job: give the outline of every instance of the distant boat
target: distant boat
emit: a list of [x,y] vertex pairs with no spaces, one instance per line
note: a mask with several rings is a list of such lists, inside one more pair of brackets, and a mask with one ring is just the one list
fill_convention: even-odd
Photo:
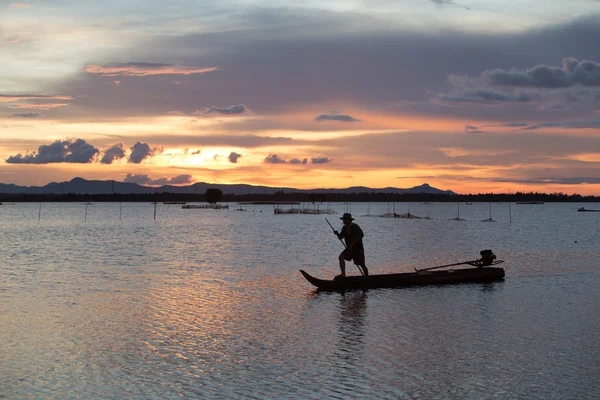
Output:
[[600,209],[586,209],[583,207],[580,208],[576,210],[579,212],[600,212]]
[[537,204],[544,204],[544,202],[542,201],[517,201],[516,204],[528,204],[532,205]]

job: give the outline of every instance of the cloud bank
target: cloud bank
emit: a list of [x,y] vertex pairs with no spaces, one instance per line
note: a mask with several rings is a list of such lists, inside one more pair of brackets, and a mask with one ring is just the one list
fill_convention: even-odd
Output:
[[[298,158],[294,158],[287,160],[283,158],[276,154],[269,154],[264,160],[264,164],[283,164],[302,165],[306,165],[308,162],[308,158],[304,158],[300,159]],[[310,159],[310,164],[324,164],[329,163],[333,161],[330,157],[316,157]]]
[[532,87],[552,89],[569,87],[577,85],[586,86],[600,86],[600,63],[587,60],[580,61],[574,58],[570,57],[563,59],[561,67],[545,65],[537,65],[529,69],[521,70],[515,68],[508,70],[497,69],[483,72],[481,76],[482,80],[492,85],[504,86],[527,87]]
[[129,149],[131,150],[128,161],[130,163],[139,164],[143,161],[157,154],[159,154],[163,151],[160,149],[154,149],[150,147],[147,143],[142,143],[138,141]]
[[357,122],[361,121],[349,115],[340,114],[336,113],[331,113],[329,114],[323,114],[318,116],[313,119],[317,122],[331,121],[348,122]]
[[121,76],[130,76],[139,77],[155,75],[183,75],[202,74],[218,70],[217,67],[200,68],[196,67],[178,66],[167,64],[144,62],[133,62],[129,63],[113,63],[100,66],[96,65],[87,65],[83,70],[90,74],[97,74],[110,77]]
[[135,183],[141,185],[159,186],[168,185],[180,185],[193,183],[193,179],[191,175],[187,174],[183,174],[173,177],[168,178],[164,177],[153,179],[149,175],[145,174],[134,174],[128,173],[123,182],[130,183]]
[[33,152],[25,155],[19,154],[7,158],[5,163],[14,164],[38,164],[61,163],[91,163],[96,155],[99,153],[99,149],[89,144],[84,139],[78,139],[74,141],[67,140],[63,141],[58,140],[49,145],[40,145],[37,152]]
[[233,105],[225,108],[219,107],[208,107],[201,110],[196,111],[192,114],[197,115],[208,115],[212,114],[225,115],[239,115],[244,114],[251,113],[250,109],[244,104],[240,104],[238,105]]

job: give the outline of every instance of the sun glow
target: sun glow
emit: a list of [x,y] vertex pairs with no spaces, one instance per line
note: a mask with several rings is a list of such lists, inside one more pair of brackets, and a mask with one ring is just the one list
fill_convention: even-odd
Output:
[[584,153],[575,155],[569,157],[569,159],[579,161],[594,163],[600,163],[600,153]]

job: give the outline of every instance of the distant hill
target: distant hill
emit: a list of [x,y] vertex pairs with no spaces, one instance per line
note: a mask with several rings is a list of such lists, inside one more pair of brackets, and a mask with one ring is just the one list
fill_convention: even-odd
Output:
[[277,187],[257,186],[245,184],[213,184],[201,182],[186,186],[174,186],[168,185],[157,187],[144,186],[133,183],[118,182],[111,180],[104,181],[98,180],[88,180],[78,177],[66,182],[53,182],[43,186],[20,186],[12,184],[0,184],[0,194],[67,194],[71,193],[78,194],[130,194],[163,193],[194,194],[204,194],[207,188],[218,188],[225,194],[241,195],[250,194],[271,194],[283,191],[287,193],[334,193],[339,194],[362,193],[367,192],[401,194],[411,193],[444,194],[456,195],[450,190],[445,191],[430,186],[426,183],[422,185],[406,189],[390,187],[384,188],[372,188],[361,186],[345,188],[346,189],[326,188],[305,190],[286,187]]

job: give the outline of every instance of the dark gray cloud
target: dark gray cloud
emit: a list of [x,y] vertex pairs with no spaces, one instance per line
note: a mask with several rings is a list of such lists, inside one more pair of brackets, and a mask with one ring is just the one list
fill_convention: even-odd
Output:
[[498,69],[494,69],[490,71],[484,71],[480,77],[491,85],[523,87],[534,87],[554,89],[578,85],[587,86],[600,86],[600,63],[594,61],[584,60],[580,61],[571,57],[563,59],[561,67],[545,65],[537,65],[532,68],[523,70],[513,68],[509,70]]
[[324,164],[329,163],[333,161],[331,158],[327,157],[314,157],[316,158],[311,158],[311,163],[314,164]]
[[[96,75],[90,74],[58,83],[53,92],[70,94],[93,93],[90,97],[76,99],[77,107],[50,110],[51,117],[67,117],[77,112],[83,120],[87,115],[124,116],[160,115],[175,109],[190,115],[201,104],[252,104],[252,110],[262,115],[298,108],[307,104],[334,104],[341,99],[350,99],[358,104],[376,107],[391,102],[423,102],[412,106],[405,111],[425,115],[446,115],[458,118],[523,119],[536,118],[537,109],[522,107],[476,107],[451,108],[425,102],[425,92],[448,93],[448,76],[452,74],[480,77],[483,71],[516,69],[522,71],[536,65],[553,65],[567,56],[582,60],[600,60],[600,48],[597,43],[600,32],[600,19],[597,15],[539,29],[523,30],[509,34],[492,31],[484,35],[470,31],[434,30],[418,32],[400,29],[357,30],[354,34],[337,35],[328,31],[326,25],[332,22],[339,27],[355,26],[347,22],[360,22],[362,15],[334,14],[324,22],[322,15],[294,14],[294,27],[319,27],[308,34],[296,34],[300,28],[276,30],[281,34],[273,35],[272,25],[255,24],[253,29],[232,28],[206,34],[174,35],[149,35],[143,42],[114,57],[120,59],[180,60],[185,65],[219,65],[219,73],[177,76],[178,85],[173,83],[173,75],[155,75],[146,79],[143,86],[136,77],[122,76],[122,85],[130,90],[120,90]],[[276,12],[261,12],[257,19],[263,18],[280,27]],[[357,72],[369,79],[357,79]],[[500,102],[522,106],[526,103]],[[466,54],[471,56],[458,58],[455,54]]]
[[[308,164],[308,158],[294,158],[287,160],[281,157],[276,154],[270,154],[264,159],[264,163],[269,164],[285,164],[300,165],[304,165]],[[333,161],[325,157],[320,158],[312,158],[311,161],[312,164],[321,164]]]
[[149,185],[156,186],[169,185],[173,185],[188,184],[193,182],[192,175],[184,174],[169,178],[164,177],[153,179],[147,174],[134,174],[128,173],[124,181],[128,183],[135,183],[141,185]]
[[264,163],[271,164],[284,164],[287,162],[276,154],[270,154],[264,159]]
[[495,104],[499,102],[528,102],[534,100],[538,100],[542,98],[540,94],[534,93],[529,93],[522,91],[516,94],[510,94],[491,89],[483,88],[478,88],[472,90],[458,91],[448,94],[443,94],[438,96],[439,100],[447,102],[481,103],[486,104]]
[[294,158],[292,158],[292,159],[288,161],[288,163],[296,165],[303,164],[301,165],[307,164],[307,158],[300,159]]
[[188,174],[182,174],[177,176],[169,178],[161,178],[155,179],[150,181],[149,184],[154,185],[175,185],[188,184],[193,182],[192,176]]
[[110,164],[114,161],[124,158],[126,154],[123,147],[124,147],[122,143],[118,143],[105,150],[104,155],[100,161],[101,163],[106,164]]
[[146,143],[136,142],[130,149],[131,151],[128,162],[133,163],[139,164],[144,160],[155,155],[155,154],[161,152],[157,149],[153,149]]
[[527,123],[519,122],[509,122],[511,123],[503,124],[500,126],[509,127],[524,127],[528,125]]
[[66,146],[67,153],[65,155],[65,162],[74,163],[88,163],[92,161],[95,155],[99,153],[99,149],[89,144],[83,139],[78,139],[73,142],[69,142]]
[[483,133],[485,132],[481,130],[476,126],[466,124],[464,128],[464,131],[468,133]]
[[351,122],[359,122],[360,120],[354,118],[348,115],[341,114],[335,113],[331,113],[329,114],[324,114],[317,116],[314,120],[318,122],[329,121]]
[[229,161],[232,163],[237,163],[237,161],[242,155],[235,152],[231,152],[228,157]]
[[557,110],[555,111],[567,110],[571,108],[566,104],[561,102],[557,102],[542,108],[545,110]]
[[514,128],[525,127],[529,125],[528,123],[520,122],[508,122],[510,123],[500,124],[494,124],[482,125],[485,127],[512,127]]
[[250,112],[249,108],[243,104],[239,104],[223,108],[219,107],[211,107],[196,111],[192,114],[199,115],[207,115],[211,114],[226,115],[239,115]]
[[12,115],[16,117],[27,118],[35,118],[40,116],[42,114],[38,113],[31,112],[29,113],[15,113]]
[[569,128],[575,129],[596,128],[600,128],[600,119],[592,119],[590,120],[575,120],[555,122],[545,122],[531,125],[522,129],[529,130],[534,130],[542,128],[554,127]]
[[89,144],[84,139],[76,139],[75,141],[67,140],[62,141],[58,140],[49,145],[40,145],[37,152],[23,155],[19,153],[6,159],[6,163],[19,164],[37,164],[60,163],[91,163],[100,150]]

